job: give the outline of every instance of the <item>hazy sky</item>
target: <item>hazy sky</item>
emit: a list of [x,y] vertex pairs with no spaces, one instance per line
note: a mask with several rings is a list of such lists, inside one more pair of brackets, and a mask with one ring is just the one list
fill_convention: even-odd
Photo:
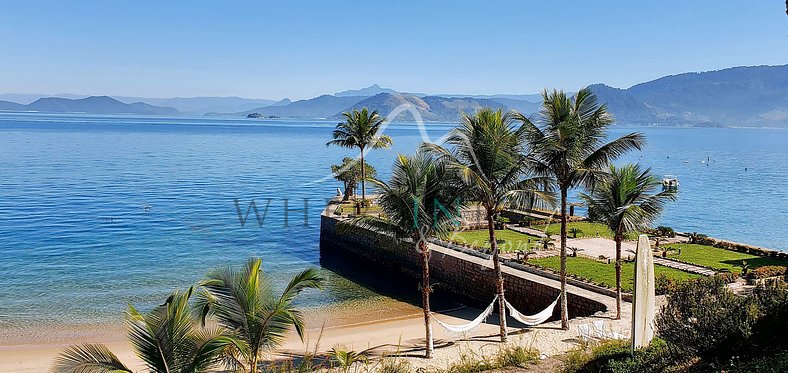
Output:
[[713,70],[732,66],[788,64],[788,21],[783,0],[701,1],[428,1],[346,2],[324,1],[62,1],[0,1],[0,93],[74,93],[158,97],[214,95],[234,95],[259,98],[304,98],[377,83],[397,90],[431,93],[534,93],[545,87],[573,89],[596,82],[622,87],[680,72]]

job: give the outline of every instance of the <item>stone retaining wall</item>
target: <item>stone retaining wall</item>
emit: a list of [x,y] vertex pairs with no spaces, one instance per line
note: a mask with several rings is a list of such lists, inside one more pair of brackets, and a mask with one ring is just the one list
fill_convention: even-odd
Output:
[[[420,278],[421,273],[418,254],[414,248],[398,245],[388,236],[370,231],[337,232],[338,219],[323,213],[321,217],[321,230],[320,245],[322,255],[330,255],[332,250],[342,250],[350,253],[362,263],[370,266],[370,270],[378,270],[383,277],[389,271],[396,271],[414,278]],[[435,245],[430,260],[430,274],[436,293],[446,291],[465,304],[477,307],[487,307],[495,293],[494,276],[489,265],[484,265],[484,259]],[[539,277],[518,275],[519,269],[505,268],[504,273],[507,300],[523,313],[539,312],[559,295],[559,290],[550,279],[540,282]],[[591,315],[599,311],[608,311],[608,306],[592,297],[583,296],[568,291],[568,300],[570,317]],[[554,316],[558,317],[560,308],[556,307]]]

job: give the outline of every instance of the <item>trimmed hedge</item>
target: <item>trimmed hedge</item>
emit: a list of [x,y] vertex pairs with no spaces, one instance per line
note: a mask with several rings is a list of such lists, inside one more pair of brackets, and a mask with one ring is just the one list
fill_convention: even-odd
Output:
[[717,239],[706,236],[696,237],[696,244],[707,245],[727,250],[750,254],[758,256],[776,258],[782,260],[788,261],[788,252],[783,252],[734,242],[730,241]]
[[787,273],[788,267],[782,266],[762,266],[752,270],[747,274],[747,278],[752,279],[760,279],[772,277],[783,276]]

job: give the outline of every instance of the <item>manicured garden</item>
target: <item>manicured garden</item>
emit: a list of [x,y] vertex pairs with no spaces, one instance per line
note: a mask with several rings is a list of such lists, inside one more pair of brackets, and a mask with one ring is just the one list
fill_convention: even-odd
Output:
[[[577,238],[590,237],[601,237],[613,239],[613,233],[605,224],[593,222],[583,221],[579,222],[571,222],[567,223],[568,238],[573,238],[572,229],[578,229],[582,232],[577,234]],[[549,224],[532,226],[531,228],[543,231],[551,236],[560,234],[560,222],[556,222]],[[626,235],[628,239],[635,240],[639,234],[636,233]]]
[[[339,215],[350,214],[356,214],[356,202],[342,202],[334,212]],[[382,212],[381,206],[376,205],[371,205],[366,207],[362,207],[361,212],[363,214],[377,214]]]
[[[747,263],[749,269],[770,265],[784,266],[788,265],[786,261],[773,258],[760,256],[728,250],[706,245],[680,243],[667,245],[664,247],[674,249],[668,252],[668,258],[721,270],[728,270],[734,273],[739,273],[742,271],[743,261]],[[680,255],[678,249],[681,249]]]
[[[580,257],[567,257],[567,273],[581,277],[595,283],[601,283],[614,288],[615,286],[615,266],[613,262],[609,264],[591,259]],[[697,278],[701,276],[679,270],[659,265],[655,265],[655,276],[663,275],[673,280],[680,281]],[[632,262],[624,262],[622,266],[622,291],[631,292],[633,287],[634,265]],[[528,263],[537,265],[551,269],[556,271],[560,270],[560,256],[553,256],[549,257],[530,259]]]
[[[540,247],[539,238],[507,229],[495,231],[499,249],[504,253],[522,250],[526,251],[530,249],[536,250]],[[449,240],[458,244],[465,245],[469,245],[473,247],[486,249],[490,249],[489,232],[487,229],[481,229],[479,230],[469,230],[457,232],[450,236]]]

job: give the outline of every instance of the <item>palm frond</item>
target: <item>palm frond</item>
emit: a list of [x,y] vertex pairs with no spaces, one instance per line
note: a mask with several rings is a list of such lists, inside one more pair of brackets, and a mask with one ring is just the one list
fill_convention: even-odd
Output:
[[69,347],[60,354],[55,360],[51,371],[54,373],[111,373],[132,372],[106,346],[99,344],[83,344]]

